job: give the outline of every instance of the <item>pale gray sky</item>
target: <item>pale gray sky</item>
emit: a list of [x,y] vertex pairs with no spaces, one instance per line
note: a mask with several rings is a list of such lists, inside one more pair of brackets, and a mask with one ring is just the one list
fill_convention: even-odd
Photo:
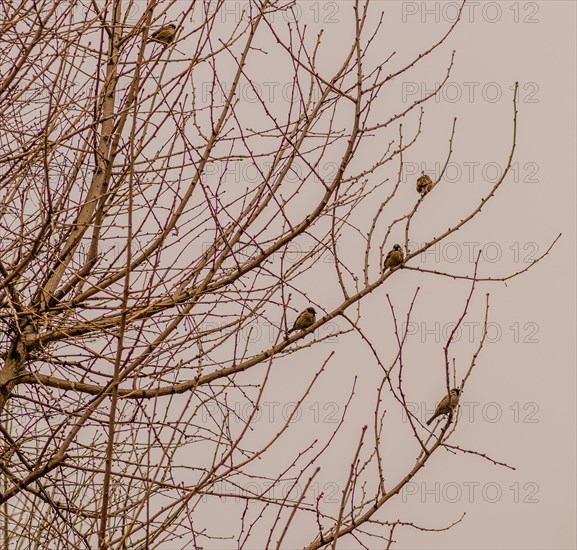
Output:
[[[576,547],[576,454],[575,253],[576,247],[575,2],[468,2],[463,19],[444,46],[396,80],[374,108],[391,114],[426,94],[445,76],[452,49],[457,52],[449,82],[436,100],[426,103],[422,136],[405,158],[404,184],[397,198],[404,206],[415,200],[414,180],[422,170],[435,175],[445,158],[452,119],[458,117],[454,156],[444,182],[427,197],[410,238],[421,244],[445,229],[476,205],[480,191],[488,189],[507,162],[512,135],[512,85],[519,81],[517,149],[511,174],[494,199],[473,222],[411,265],[471,275],[476,250],[483,250],[480,275],[496,277],[515,272],[544,251],[560,232],[564,234],[550,254],[532,269],[507,283],[481,283],[472,301],[467,322],[453,350],[460,381],[477,345],[483,319],[485,293],[491,294],[489,339],[463,395],[459,427],[450,442],[487,454],[514,467],[515,471],[496,466],[476,456],[438,452],[401,495],[382,507],[378,519],[410,521],[427,528],[442,528],[467,513],[462,522],[446,532],[426,533],[407,527],[395,531],[396,549],[571,549]],[[362,424],[370,424],[380,372],[369,352],[352,334],[284,358],[273,370],[263,406],[263,418],[255,424],[254,441],[264,440],[282,422],[284,409],[299,398],[310,377],[332,350],[336,354],[289,435],[258,464],[259,473],[272,473],[315,438],[326,436],[335,427],[331,420],[342,411],[355,377],[359,377],[350,412],[330,455],[322,460],[316,491],[325,491],[326,504],[339,501]],[[361,325],[384,357],[394,358],[395,342],[386,294],[390,295],[401,321],[418,285],[421,290],[412,319],[403,380],[411,406],[424,420],[444,393],[443,345],[452,323],[460,316],[470,283],[408,271],[399,273],[365,300]],[[458,2],[383,2],[373,4],[373,13],[384,10],[384,25],[367,64],[379,62],[395,51],[388,70],[394,71],[443,35],[456,13]],[[314,29],[326,29],[319,57],[320,73],[328,75],[339,63],[351,27],[352,3],[345,1],[298,2],[299,16]],[[395,484],[414,465],[415,444],[400,408],[388,402],[383,445],[387,487]],[[271,109],[277,103],[285,104],[282,58],[277,65],[273,45],[260,38],[258,46],[271,52],[247,68],[254,81],[271,90]],[[325,279],[325,269],[308,273],[306,295],[328,311],[340,301],[335,285]],[[234,535],[242,505],[216,503],[204,510],[206,526]],[[291,528],[284,548],[298,548],[315,538],[309,522]],[[360,150],[354,166],[370,165],[385,146],[375,139]],[[205,548],[236,548],[234,541],[207,541]],[[231,24],[243,3],[226,2]],[[354,538],[341,539],[337,548],[361,548]],[[340,251],[352,259],[359,252],[350,236],[350,249]],[[246,373],[242,381],[260,380],[256,373]],[[372,203],[357,215],[373,216]],[[294,307],[307,307],[303,298],[297,297]],[[400,230],[389,242],[403,241]],[[408,133],[415,121],[413,116],[405,126]],[[396,165],[387,176],[394,182]]]

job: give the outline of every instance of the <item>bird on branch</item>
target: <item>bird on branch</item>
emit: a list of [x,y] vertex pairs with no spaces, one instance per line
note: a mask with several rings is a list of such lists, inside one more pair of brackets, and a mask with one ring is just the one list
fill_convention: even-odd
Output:
[[293,327],[287,332],[290,333],[296,330],[305,330],[314,324],[316,319],[316,311],[313,307],[309,307],[301,312],[298,316],[294,323]]
[[398,266],[402,264],[404,260],[404,255],[401,247],[399,244],[395,244],[393,248],[387,255],[385,259],[384,266],[385,270],[388,268],[393,269]]
[[454,388],[450,390],[449,395],[445,396],[438,405],[432,417],[427,421],[427,425],[429,425],[439,416],[447,414],[451,415],[457,406],[459,402],[460,390],[459,388]]
[[154,32],[149,38],[148,42],[152,42],[152,41],[160,43],[166,46],[173,42],[176,35],[176,26],[171,23],[170,24],[163,26]]

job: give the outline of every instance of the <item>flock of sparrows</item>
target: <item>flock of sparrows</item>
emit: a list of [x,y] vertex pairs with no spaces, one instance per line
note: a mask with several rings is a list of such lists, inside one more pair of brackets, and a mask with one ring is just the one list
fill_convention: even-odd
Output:
[[[451,415],[458,404],[460,391],[459,388],[453,388],[448,395],[443,398],[437,407],[432,417],[427,421],[427,425],[431,424],[435,418],[447,414]],[[157,42],[166,46],[173,42],[176,35],[176,26],[171,23],[160,28],[153,33],[149,38],[149,42]],[[305,330],[314,324],[316,320],[316,311],[313,307],[309,307],[300,313],[288,333],[299,330]],[[392,250],[388,252],[384,264],[384,268],[392,270],[402,265],[404,260],[404,256],[402,248],[399,244],[395,244]],[[418,193],[423,196],[432,190],[434,184],[430,177],[422,172],[422,175],[417,179],[416,188]]]
[[[460,388],[453,388],[439,403],[432,417],[427,422],[428,426],[438,417],[444,415],[451,417],[459,402]],[[288,333],[298,330],[305,330],[314,324],[316,320],[316,311],[313,307],[309,307],[300,313]],[[386,256],[383,268],[393,270],[403,264],[404,256],[402,248],[399,244],[395,244]],[[423,196],[432,190],[434,184],[430,177],[422,172],[422,174],[417,180],[416,187],[417,191]]]
[[[432,417],[427,422],[428,426],[438,417],[447,414],[451,415],[458,404],[460,391],[459,388],[453,388],[448,395],[443,398],[437,407]],[[299,330],[305,330],[314,324],[316,320],[316,310],[312,307],[308,307],[298,315],[292,327],[287,334]],[[176,35],[176,26],[171,23],[160,28],[151,35],[148,41],[161,43],[166,46],[173,42]],[[388,269],[393,270],[403,264],[404,258],[402,247],[396,243],[388,253],[384,262],[384,270]],[[431,191],[434,185],[430,177],[422,172],[422,175],[417,179],[416,186],[417,192],[422,196]]]
[[[443,398],[439,404],[432,417],[427,421],[427,425],[431,424],[436,417],[446,414],[452,414],[459,402],[459,388],[453,388],[450,393]],[[296,330],[305,330],[315,324],[317,312],[314,307],[308,307],[303,311],[301,311],[295,321],[292,328],[287,332],[290,333]],[[150,35],[149,42],[158,42],[167,46],[173,41],[176,34],[176,26],[171,23],[162,27]],[[392,270],[402,265],[405,258],[400,244],[396,244],[386,256],[384,267]],[[433,187],[433,181],[423,171],[417,181],[417,191],[422,196],[426,195]]]
[[[447,414],[451,415],[458,404],[460,391],[459,388],[453,388],[448,395],[443,398],[437,407],[432,417],[427,421],[427,425],[431,424],[435,418]],[[156,30],[149,38],[149,42],[157,42],[166,46],[173,42],[176,35],[176,26],[171,23]],[[305,330],[314,324],[316,320],[316,311],[313,307],[309,307],[300,313],[288,333],[299,330]],[[388,252],[384,264],[384,270],[388,269],[393,270],[403,264],[404,258],[402,248],[399,244],[395,244],[392,250]],[[422,172],[422,175],[417,179],[416,188],[418,193],[423,196],[432,190],[434,184],[430,177]]]

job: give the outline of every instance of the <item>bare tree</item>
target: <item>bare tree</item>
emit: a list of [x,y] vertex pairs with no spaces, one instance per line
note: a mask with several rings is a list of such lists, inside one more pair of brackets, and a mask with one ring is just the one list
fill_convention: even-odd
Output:
[[[384,354],[361,325],[361,304],[373,291],[413,271],[427,272],[414,260],[479,215],[505,181],[515,150],[517,126],[516,90],[512,95],[510,121],[502,123],[512,135],[505,171],[469,212],[453,212],[449,229],[417,248],[411,246],[412,225],[428,197],[411,189],[412,203],[402,202],[404,157],[421,136],[424,107],[449,78],[454,58],[448,57],[442,83],[426,96],[395,111],[381,98],[398,77],[413,71],[448,39],[456,23],[444,29],[435,44],[405,65],[392,70],[392,52],[373,64],[370,58],[384,19],[367,0],[350,3],[350,22],[339,46],[340,63],[325,62],[331,45],[298,21],[294,2],[251,0],[233,23],[224,23],[225,0],[174,3],[111,0],[80,3],[43,1],[2,3],[0,104],[1,176],[0,306],[2,366],[0,372],[2,520],[4,548],[134,548],[218,546],[221,534],[202,525],[203,510],[229,496],[239,500],[237,547],[286,548],[288,535],[299,526],[299,541],[308,549],[335,547],[342,536],[377,537],[379,547],[392,545],[395,528],[415,524],[383,520],[378,513],[440,448],[492,457],[447,443],[457,426],[450,415],[431,431],[409,410],[402,376],[407,335],[401,317],[410,320],[419,290],[403,315],[389,302],[397,348]],[[292,413],[272,432],[253,439],[265,392],[276,366],[317,349],[325,353],[312,369],[304,391],[290,397],[298,406],[311,399],[339,346],[328,352],[318,344],[345,336],[370,349],[380,373],[370,415],[359,431],[337,503],[327,503],[309,490],[345,421],[354,386],[328,439],[305,442],[292,453],[289,468],[259,468],[294,429]],[[414,439],[416,462],[392,485],[381,454],[385,403],[405,410]],[[465,386],[485,341],[490,299],[487,295],[484,331],[458,381],[450,353],[454,331],[444,346],[446,387]],[[478,277],[478,257],[473,273],[428,272],[471,282],[458,326],[467,314]],[[394,246],[393,235],[401,236],[405,257],[403,266],[383,270],[385,254]],[[299,311],[311,305],[318,311],[315,323],[305,330],[287,333]],[[270,101],[271,86],[262,86],[265,74],[285,74],[284,101]],[[147,40],[154,30],[171,21],[177,25],[176,39],[170,44]],[[334,291],[332,303],[319,303],[313,288],[319,279]],[[380,155],[367,161],[362,150],[376,139],[382,144]],[[457,131],[456,119],[447,137],[446,168]],[[239,420],[233,401],[246,403],[249,413]],[[270,489],[288,481],[291,489],[280,497]],[[443,186],[444,168],[433,185]],[[276,63],[267,62],[273,47]]]

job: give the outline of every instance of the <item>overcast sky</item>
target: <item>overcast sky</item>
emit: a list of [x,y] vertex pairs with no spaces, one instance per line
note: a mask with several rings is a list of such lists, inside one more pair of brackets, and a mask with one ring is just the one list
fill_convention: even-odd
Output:
[[[423,171],[436,176],[447,154],[447,142],[454,116],[458,119],[453,159],[442,184],[426,198],[410,239],[417,243],[425,242],[459,218],[499,176],[506,163],[512,141],[512,86],[519,81],[517,149],[511,173],[492,201],[473,222],[411,265],[471,275],[477,250],[483,251],[479,275],[498,277],[523,269],[562,233],[551,253],[527,272],[507,283],[480,283],[455,349],[457,380],[461,379],[477,346],[483,320],[485,293],[491,292],[489,339],[463,395],[459,427],[450,442],[479,451],[516,469],[500,468],[478,457],[439,451],[403,492],[380,510],[378,519],[412,521],[424,527],[442,528],[466,514],[462,522],[447,531],[432,534],[405,528],[395,531],[396,549],[576,549],[576,356],[575,352],[576,148],[575,104],[576,8],[575,2],[468,2],[463,19],[442,47],[392,84],[373,108],[392,113],[429,93],[446,73],[452,50],[457,51],[450,80],[436,99],[426,103],[422,137],[406,158],[399,200],[415,200],[414,180]],[[380,372],[367,349],[351,334],[284,358],[273,370],[263,406],[273,425],[281,423],[283,407],[295,401],[330,351],[336,351],[326,375],[304,407],[294,430],[258,466],[271,472],[310,439],[331,433],[333,414],[342,411],[356,376],[356,389],[347,420],[329,455],[322,461],[317,490],[339,499],[362,424],[370,423]],[[469,283],[405,270],[391,278],[363,304],[362,327],[393,360],[395,352],[388,293],[402,320],[417,287],[422,289],[412,319],[405,361],[404,383],[412,409],[425,420],[445,390],[442,346],[452,325],[460,315],[470,287]],[[459,2],[413,2],[381,1],[373,4],[374,19],[384,10],[384,28],[377,38],[368,61],[375,63],[395,52],[389,70],[397,69],[440,38],[454,19]],[[327,76],[339,62],[351,29],[352,3],[345,1],[298,2],[300,18],[314,29],[326,29],[318,64]],[[409,427],[399,408],[390,405],[383,444],[388,486],[394,485],[414,465],[415,449]],[[274,44],[261,41],[258,46],[271,51],[261,66],[248,64],[253,80],[273,90],[283,90],[282,64],[275,64]],[[321,268],[308,274],[306,296],[328,310],[340,302]],[[233,518],[222,524],[224,504],[205,509],[207,526],[235,533]],[[359,151],[354,166],[370,165],[384,145],[373,140]],[[315,537],[305,524],[292,529],[286,540],[297,549]],[[227,1],[228,25],[244,4]],[[233,540],[207,542],[206,548],[237,548]],[[360,548],[351,537],[339,541],[339,548]],[[354,254],[356,249],[343,238],[341,254]],[[268,434],[271,429],[265,416],[255,427]],[[358,214],[373,216],[374,203]],[[278,93],[274,93],[270,103],[287,101]],[[246,373],[241,381],[249,381],[254,373]]]

